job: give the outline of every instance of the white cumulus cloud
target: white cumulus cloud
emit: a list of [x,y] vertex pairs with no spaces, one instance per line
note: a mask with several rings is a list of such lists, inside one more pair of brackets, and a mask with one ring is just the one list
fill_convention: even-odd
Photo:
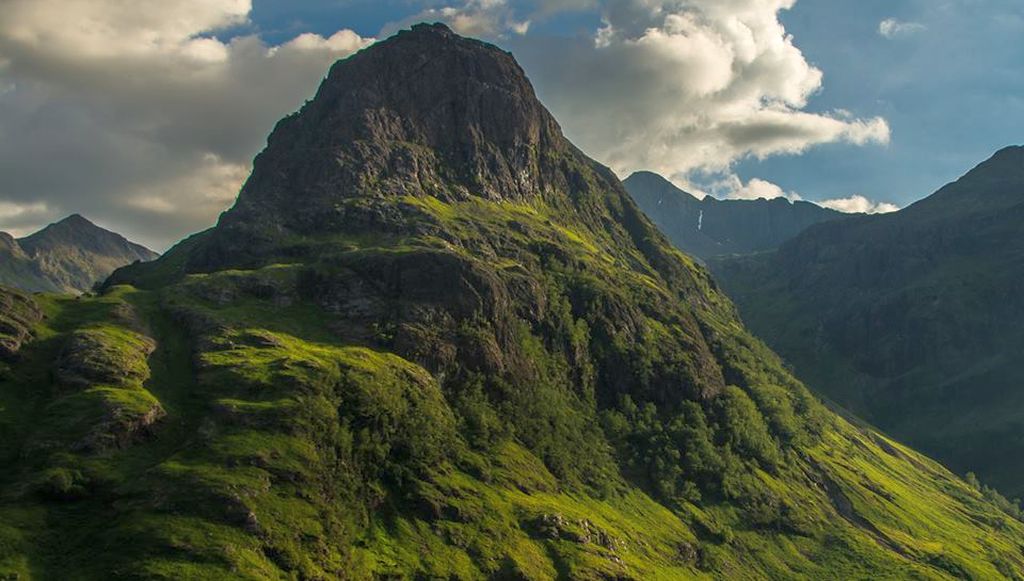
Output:
[[527,34],[531,25],[531,20],[517,18],[515,6],[505,0],[467,0],[459,4],[454,4],[446,6],[426,9],[385,26],[384,34],[389,34],[415,23],[426,21],[441,21],[460,34],[477,37],[502,38],[510,33],[521,36]]
[[846,213],[857,213],[878,214],[895,212],[900,210],[899,206],[891,203],[883,202],[877,202],[870,200],[862,195],[853,195],[846,198],[833,199],[816,202],[821,206]]
[[721,199],[748,200],[785,198],[790,201],[799,201],[803,199],[797,192],[788,192],[778,185],[769,181],[758,178],[753,178],[745,182],[736,175],[729,175],[724,178],[713,183],[710,188],[713,195]]
[[43,222],[50,213],[50,210],[45,203],[40,202],[21,204],[0,201],[0,221],[8,225],[5,232],[15,237],[22,237],[34,231],[36,226]]
[[599,3],[604,24],[591,38],[513,43],[514,50],[524,58],[529,73],[538,81],[541,94],[571,136],[582,148],[623,175],[638,169],[648,169],[674,177],[694,171],[727,172],[735,161],[750,156],[761,158],[781,154],[798,154],[819,144],[843,142],[859,145],[889,142],[889,124],[881,117],[855,118],[845,111],[809,112],[808,102],[823,86],[823,72],[809,63],[779,20],[779,13],[792,7],[795,0],[611,0]]

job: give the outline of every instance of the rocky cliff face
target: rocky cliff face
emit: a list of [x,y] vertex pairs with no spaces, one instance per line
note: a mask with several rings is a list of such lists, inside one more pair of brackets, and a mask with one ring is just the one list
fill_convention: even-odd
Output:
[[32,291],[58,291],[54,282],[46,278],[39,264],[32,260],[25,252],[16,239],[4,232],[0,232],[0,284]]
[[[556,160],[571,149],[552,116],[538,101],[522,70],[509,54],[484,43],[459,38],[442,25],[423,24],[380,43],[381,50],[365,51],[333,66],[314,99],[299,112],[281,121],[269,138],[266,150],[259,155],[235,207],[223,216],[217,236],[234,260],[249,244],[273,246],[290,233],[310,233],[363,227],[371,232],[396,227],[382,198],[431,196],[446,202],[479,198],[492,201],[521,201],[537,198],[565,185]],[[211,258],[218,265],[229,258]]]
[[[524,76],[505,52],[437,26],[418,26],[337,64],[312,102],[280,124],[235,205],[212,231],[193,236],[157,261],[118,270],[101,297],[50,304],[55,316],[22,351],[31,366],[0,390],[23,415],[8,417],[0,453],[19,468],[0,484],[0,570],[48,577],[271,578],[624,579],[714,577],[964,576],[1024,572],[1024,526],[936,464],[866,429],[854,428],[822,407],[741,324],[706,272],[678,251],[642,215],[612,173],[573,148],[535,98]],[[57,360],[59,374],[38,372]]]
[[17,241],[10,235],[4,232],[0,232],[0,252],[1,252],[14,258],[21,259],[27,258]]
[[780,198],[772,200],[718,200],[709,196],[700,200],[675,186],[661,176],[648,172],[637,172],[622,182],[639,206],[679,249],[702,260],[734,254],[750,254],[774,249],[815,224],[850,217],[848,215],[804,201],[793,202]]
[[[542,326],[553,315],[543,270],[550,264],[563,263],[574,272],[595,252],[608,253],[612,261],[639,276],[665,278],[686,306],[672,316],[686,347],[670,356],[692,374],[684,383],[694,393],[714,394],[726,384],[691,307],[711,308],[708,274],[680,260],[636,207],[613,174],[571,146],[510,55],[490,45],[457,36],[442,25],[420,25],[334,66],[314,99],[297,114],[279,123],[233,208],[224,214],[217,227],[182,256],[165,262],[185,262],[187,271],[197,272],[299,261],[310,265],[295,290],[337,316],[334,326],[355,337],[374,337],[373,326],[388,325],[395,338],[383,345],[437,373],[509,373],[522,383],[529,364],[514,328],[523,321]],[[652,295],[643,310],[622,297],[583,298],[583,288],[578,307],[607,309],[591,331],[636,345],[641,344],[646,310],[675,298]],[[631,379],[610,365],[607,383],[597,394],[612,403]],[[650,381],[668,402],[678,379],[668,367],[652,370]],[[483,335],[466,334],[459,329],[486,320]],[[112,281],[136,281],[127,270]],[[369,251],[378,244],[401,252]],[[140,274],[161,268],[139,267]]]

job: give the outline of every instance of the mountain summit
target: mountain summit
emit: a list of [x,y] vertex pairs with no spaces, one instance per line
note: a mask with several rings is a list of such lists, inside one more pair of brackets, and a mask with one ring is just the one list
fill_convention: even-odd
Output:
[[970,181],[984,180],[1001,181],[1009,181],[1019,183],[1024,180],[1024,146],[1009,146],[998,151],[990,158],[966,174],[963,179]]
[[120,235],[99,227],[80,215],[74,214],[27,237],[17,240],[0,232],[0,283],[31,291],[79,293],[91,290],[94,285],[101,282],[117,268],[139,261],[151,261],[159,255],[144,247],[130,242]]
[[157,261],[119,269],[100,298],[51,304],[41,323],[26,306],[8,343],[17,361],[0,378],[0,465],[14,467],[0,475],[0,572],[49,578],[552,579],[960,577],[1024,576],[1024,525],[937,464],[868,429],[856,428],[825,409],[742,325],[705,270],[675,249],[637,208],[615,175],[567,142],[508,53],[437,26],[418,26],[335,64],[314,100],[277,126],[236,204],[213,229],[184,241]]
[[538,101],[524,73],[510,54],[488,44],[458,36],[442,24],[420,24],[334,65],[313,100],[295,114],[281,121],[269,137],[267,149],[256,158],[253,173],[243,188],[235,207],[223,216],[219,230],[231,256],[276,240],[286,232],[307,234],[353,228],[364,221],[369,229],[382,226],[374,199],[402,196],[431,196],[448,203],[477,197],[494,201],[524,201],[559,187],[555,158],[570,148],[553,117]]

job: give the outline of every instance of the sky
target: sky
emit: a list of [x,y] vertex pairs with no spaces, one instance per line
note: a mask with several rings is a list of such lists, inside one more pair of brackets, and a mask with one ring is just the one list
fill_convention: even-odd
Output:
[[496,43],[516,56],[571,140],[624,178],[637,169],[657,171],[694,194],[730,198],[783,197],[813,201],[844,211],[891,212],[924,197],[1005,146],[1024,142],[1024,2],[1013,0],[260,0],[0,0],[0,229],[20,236],[74,212],[160,251],[189,234],[209,227],[232,203],[275,122],[312,96],[331,63],[419,21],[443,21],[459,32]]

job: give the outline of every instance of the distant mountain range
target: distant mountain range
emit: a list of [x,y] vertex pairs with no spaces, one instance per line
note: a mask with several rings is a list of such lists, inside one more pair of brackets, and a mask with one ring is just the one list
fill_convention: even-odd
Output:
[[741,309],[745,321],[795,366],[796,373],[820,392],[893,435],[937,457],[961,473],[972,471],[1007,493],[1024,497],[1024,348],[1024,147],[1012,147],[1002,150],[952,184],[898,213],[858,217],[816,225],[769,255],[711,261],[712,269]]
[[158,254],[140,245],[130,242],[122,236],[99,227],[77,213],[51,225],[27,237],[16,239],[6,233],[0,232],[0,284],[6,285],[32,292],[80,293],[90,290],[96,283],[101,282],[116,269],[134,262],[155,260]]
[[845,218],[851,216],[804,201],[791,202],[783,198],[750,200],[720,200],[709,196],[700,199],[679,188],[660,175],[649,172],[636,172],[622,182],[638,205],[678,248],[702,260],[724,255],[755,253],[774,249],[816,223]]

